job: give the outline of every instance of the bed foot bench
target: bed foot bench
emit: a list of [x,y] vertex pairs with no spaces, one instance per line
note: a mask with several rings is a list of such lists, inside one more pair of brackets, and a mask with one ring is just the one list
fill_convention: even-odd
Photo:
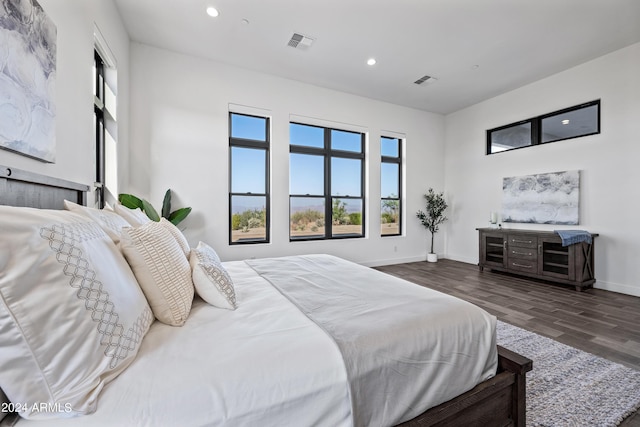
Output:
[[488,427],[495,426],[505,426],[524,427],[526,416],[526,373],[532,369],[532,364],[531,360],[505,348],[498,346],[498,370],[496,376],[479,384],[471,390],[451,400],[432,408],[415,418],[399,425],[403,427],[432,426],[467,426],[480,425]]

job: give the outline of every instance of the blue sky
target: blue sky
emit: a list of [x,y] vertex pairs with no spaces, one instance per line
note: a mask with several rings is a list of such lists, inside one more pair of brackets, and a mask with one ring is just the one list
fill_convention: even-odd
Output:
[[[232,192],[240,192],[265,193],[265,151],[232,146]],[[324,195],[324,157],[309,154],[291,153],[289,165],[290,185],[290,194],[311,195]],[[333,195],[347,195],[361,198],[360,179],[363,162],[357,159],[335,158],[331,158],[331,186]],[[266,141],[265,119],[233,114],[232,119],[232,137],[261,141]],[[324,128],[296,124],[292,123],[290,127],[290,144],[320,148],[324,146]],[[360,151],[360,134],[332,129],[331,134],[332,149],[356,152]],[[398,164],[383,163],[381,167],[382,189],[382,197],[398,194]],[[396,139],[382,138],[381,145],[381,155],[398,156],[398,145]],[[263,202],[254,197],[235,197],[234,202],[234,212],[236,206],[246,208],[261,207]],[[357,209],[354,205],[350,209]]]

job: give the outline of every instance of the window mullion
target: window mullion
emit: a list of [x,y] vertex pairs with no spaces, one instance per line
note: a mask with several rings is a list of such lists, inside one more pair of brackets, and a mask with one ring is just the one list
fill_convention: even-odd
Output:
[[324,149],[325,171],[325,183],[324,181],[325,189],[325,238],[331,238],[332,236],[333,219],[332,214],[332,200],[331,177],[331,133],[330,129],[326,128],[324,130]]

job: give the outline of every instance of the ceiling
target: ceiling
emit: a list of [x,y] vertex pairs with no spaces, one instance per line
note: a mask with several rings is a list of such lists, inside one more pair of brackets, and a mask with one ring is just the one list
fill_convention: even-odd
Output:
[[[285,0],[114,0],[133,41],[366,97],[433,112],[447,114],[556,73],[640,41],[640,0]],[[315,39],[309,49],[295,49],[287,45],[294,32]],[[418,86],[413,82],[426,75],[434,76],[437,80]],[[209,17],[204,10],[209,6],[215,6],[220,14],[215,18]],[[368,67],[366,60],[373,57],[378,62]]]

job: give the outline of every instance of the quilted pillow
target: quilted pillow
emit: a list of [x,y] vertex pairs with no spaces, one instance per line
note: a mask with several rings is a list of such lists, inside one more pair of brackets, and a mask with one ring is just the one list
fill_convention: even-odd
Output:
[[101,210],[84,206],[65,200],[64,201],[64,205],[65,209],[79,214],[96,222],[114,242],[115,244],[119,244],[122,228],[130,226],[130,224],[122,217],[111,210],[107,209],[103,209]]
[[123,229],[120,248],[132,269],[147,299],[156,318],[162,322],[174,326],[183,326],[190,312],[194,294],[194,290],[189,263],[176,240],[168,230],[159,222],[151,221],[139,227]]
[[191,250],[188,241],[184,235],[177,226],[176,226],[165,218],[160,218],[160,224],[168,230],[175,239],[179,245],[186,257],[188,258]]
[[21,417],[37,419],[68,417],[95,412],[99,394],[104,385],[121,373],[135,357],[145,334],[153,320],[152,312],[126,261],[113,242],[98,224],[74,212],[0,206],[0,329],[0,386],[13,402],[47,404],[47,412],[24,404]]
[[215,250],[203,242],[199,242],[197,248],[191,250],[189,261],[191,266],[193,282],[198,295],[208,303],[216,307],[235,310],[237,306],[235,291],[231,277],[223,266]]
[[131,209],[119,203],[114,206],[114,211],[128,222],[129,226],[136,227],[146,224],[152,220],[141,210],[139,209]]

